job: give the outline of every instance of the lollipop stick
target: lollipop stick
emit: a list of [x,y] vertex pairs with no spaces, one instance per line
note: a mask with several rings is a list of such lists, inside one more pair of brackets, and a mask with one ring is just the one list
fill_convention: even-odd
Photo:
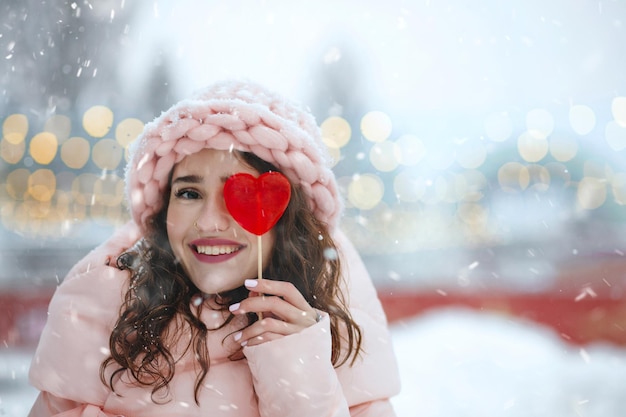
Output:
[[[262,240],[261,235],[257,235],[258,249],[258,280],[262,280],[263,279],[262,274],[263,269],[262,268]],[[264,313],[261,312],[257,313],[258,317],[259,321],[263,319],[263,314]]]

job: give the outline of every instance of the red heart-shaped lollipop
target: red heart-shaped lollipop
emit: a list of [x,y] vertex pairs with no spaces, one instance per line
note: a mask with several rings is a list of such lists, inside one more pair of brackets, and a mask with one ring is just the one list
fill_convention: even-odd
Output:
[[231,176],[226,180],[224,187],[224,197],[226,206],[232,217],[247,231],[259,236],[267,232],[276,224],[284,212],[289,202],[291,194],[290,184],[285,176],[277,172],[266,172],[257,178],[247,173],[238,173]]

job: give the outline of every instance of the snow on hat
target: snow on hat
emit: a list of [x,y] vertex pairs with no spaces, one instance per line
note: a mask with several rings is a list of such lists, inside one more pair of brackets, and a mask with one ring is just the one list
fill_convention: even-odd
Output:
[[186,156],[207,148],[222,150],[234,149],[252,153],[275,166],[295,185],[301,187],[307,197],[309,206],[318,220],[327,224],[331,228],[335,228],[342,206],[335,177],[330,167],[330,159],[321,138],[320,131],[312,115],[294,103],[254,83],[239,81],[223,81],[201,90],[190,98],[180,101],[147,125],[131,146],[129,162],[126,169],[126,195],[133,219],[145,231],[147,218],[161,208],[163,193],[168,183],[170,173],[175,165]]

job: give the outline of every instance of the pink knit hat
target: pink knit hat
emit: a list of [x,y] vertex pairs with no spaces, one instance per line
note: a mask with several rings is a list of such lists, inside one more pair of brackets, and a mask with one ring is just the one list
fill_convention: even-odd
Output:
[[309,206],[318,220],[334,228],[343,207],[334,175],[330,168],[330,160],[318,128],[312,115],[294,103],[253,83],[237,81],[224,81],[205,88],[188,99],[180,101],[153,121],[145,126],[144,130],[131,146],[129,162],[126,169],[126,193],[133,219],[145,231],[146,219],[160,209],[163,193],[174,165],[186,156],[207,148],[222,150],[233,149],[252,153],[277,167],[293,184],[301,187],[308,199]]

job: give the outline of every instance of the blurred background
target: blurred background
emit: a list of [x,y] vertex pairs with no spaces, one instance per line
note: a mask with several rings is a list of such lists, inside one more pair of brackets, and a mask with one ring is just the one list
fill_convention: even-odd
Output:
[[405,389],[395,401],[400,416],[526,415],[541,416],[617,416],[626,376],[626,79],[626,2],[619,0],[521,0],[247,1],[3,0],[0,6],[0,265],[0,415],[24,416],[37,393],[25,382],[29,362],[46,318],[47,302],[72,265],[128,219],[123,181],[127,147],[146,124],[179,99],[216,80],[240,76],[254,80],[308,105],[321,127],[347,205],[341,227],[351,237],[369,269],[390,322]]

